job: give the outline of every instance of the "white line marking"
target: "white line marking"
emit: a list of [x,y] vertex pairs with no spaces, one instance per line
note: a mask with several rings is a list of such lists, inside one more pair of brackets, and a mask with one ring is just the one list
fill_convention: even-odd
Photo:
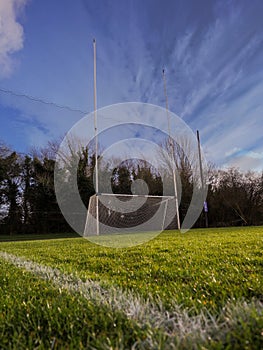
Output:
[[[60,270],[39,264],[29,260],[4,252],[0,252],[0,258],[1,258],[19,268],[21,268],[31,273],[61,289],[64,289],[72,293],[79,293],[88,300],[100,305],[102,304],[112,310],[117,310],[122,312],[129,318],[134,320],[140,325],[148,324],[153,328],[162,330],[168,338],[176,338],[179,342],[186,338],[192,339],[191,341],[197,340],[204,342],[208,339],[210,334],[222,333],[227,332],[230,326],[240,319],[240,313],[238,316],[238,309],[244,315],[253,309],[260,314],[263,310],[263,303],[257,300],[249,304],[245,302],[235,305],[229,305],[225,307],[221,314],[216,317],[212,316],[208,311],[201,312],[198,316],[189,316],[188,311],[175,304],[172,311],[165,310],[161,301],[157,304],[149,299],[145,300],[141,297],[129,291],[125,292],[118,288],[114,287],[104,288],[97,282],[90,280],[83,281],[77,277],[71,274],[64,274]],[[158,339],[154,339],[154,332],[151,337],[145,340],[147,344],[156,347]],[[230,318],[233,314],[233,319]]]

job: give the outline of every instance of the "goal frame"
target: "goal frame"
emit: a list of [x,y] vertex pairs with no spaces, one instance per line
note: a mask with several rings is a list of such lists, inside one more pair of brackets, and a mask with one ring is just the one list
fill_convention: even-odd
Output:
[[[107,193],[98,193],[91,196],[89,201],[86,220],[83,235],[84,237],[91,236],[95,236],[93,235],[100,236],[100,223],[101,225],[100,219],[101,215],[99,205],[99,197],[113,197],[117,198],[121,197],[132,198],[138,198],[153,199],[155,198],[160,200],[159,202],[153,205],[157,204],[161,206],[162,205],[164,206],[163,210],[163,214],[162,221],[158,230],[156,231],[162,231],[166,228],[165,223],[166,222],[168,205],[169,201],[175,200],[175,196],[171,196],[167,195],[166,196],[154,195],[149,195],[129,194]],[[94,230],[97,232],[93,233],[89,233],[90,220],[96,220],[96,224]],[[114,213],[114,212],[119,214],[119,212],[114,211],[114,208],[106,207],[110,210]],[[123,233],[127,232],[127,228],[123,228]],[[95,200],[95,212],[93,207],[92,209],[92,205],[94,205]],[[139,227],[145,223],[143,222],[139,224]],[[133,228],[131,228],[129,232],[133,232]],[[92,213],[92,211],[95,215],[95,218]],[[140,210],[141,208],[136,209]],[[132,210],[130,213],[132,214]],[[115,232],[118,233],[120,232]]]

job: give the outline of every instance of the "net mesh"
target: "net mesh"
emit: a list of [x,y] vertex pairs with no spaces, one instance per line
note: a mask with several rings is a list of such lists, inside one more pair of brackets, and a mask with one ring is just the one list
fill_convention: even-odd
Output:
[[100,195],[95,195],[90,198],[84,233],[85,237],[97,235],[118,234],[138,232],[157,231],[162,231],[169,226],[173,222],[175,214],[175,198],[166,196],[129,195],[107,194],[98,194]]

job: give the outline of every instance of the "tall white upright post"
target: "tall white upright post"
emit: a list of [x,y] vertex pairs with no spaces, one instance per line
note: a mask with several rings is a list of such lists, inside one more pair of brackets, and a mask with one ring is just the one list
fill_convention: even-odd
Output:
[[176,174],[174,166],[175,158],[175,154],[173,142],[171,138],[170,118],[169,112],[168,99],[167,93],[166,82],[165,70],[163,68],[163,76],[164,92],[166,103],[166,108],[168,127],[168,131],[169,141],[170,151],[173,159],[172,166],[173,177],[175,196],[176,212],[178,229],[180,230],[181,228],[179,211],[178,196],[177,184],[176,179]]
[[93,51],[94,65],[93,63],[94,71],[94,121],[95,141],[95,182],[96,202],[96,234],[99,235],[99,200],[98,193],[99,195],[98,172],[98,140],[97,119],[97,87],[96,66],[96,41],[97,40],[93,39]]

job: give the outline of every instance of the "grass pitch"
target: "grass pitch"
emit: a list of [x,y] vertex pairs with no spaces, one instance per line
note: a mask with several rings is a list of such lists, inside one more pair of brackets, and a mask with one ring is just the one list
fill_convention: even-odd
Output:
[[[105,294],[105,301],[88,299],[82,292],[74,292],[53,284],[51,280],[44,280],[37,275],[0,258],[1,267],[0,304],[2,311],[0,318],[0,349],[127,349],[131,348],[138,349],[260,349],[263,344],[263,227],[199,230],[192,230],[184,234],[177,232],[164,232],[152,241],[139,246],[122,249],[108,248],[93,244],[82,238],[71,238],[0,243],[0,251],[15,255],[60,271],[65,275],[72,274],[81,281],[88,279],[98,282]],[[132,314],[125,309],[124,296],[128,299],[135,297],[138,310]],[[107,290],[116,290],[115,297],[110,304],[107,300]],[[148,317],[141,317],[140,307]]]

